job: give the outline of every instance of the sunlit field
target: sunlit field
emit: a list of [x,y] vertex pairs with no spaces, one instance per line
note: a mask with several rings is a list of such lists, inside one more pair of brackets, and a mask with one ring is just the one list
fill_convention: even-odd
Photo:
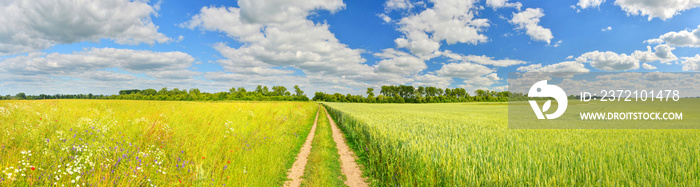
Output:
[[700,186],[700,130],[690,129],[508,129],[507,105],[503,103],[404,104],[323,103],[345,133],[364,166],[372,184],[380,186],[515,186],[526,185],[561,186]]
[[311,102],[183,102],[147,101],[80,100],[14,101],[0,101],[0,186],[54,186],[165,186],[186,185],[251,186],[279,186],[284,182],[287,172],[311,128],[318,106]]

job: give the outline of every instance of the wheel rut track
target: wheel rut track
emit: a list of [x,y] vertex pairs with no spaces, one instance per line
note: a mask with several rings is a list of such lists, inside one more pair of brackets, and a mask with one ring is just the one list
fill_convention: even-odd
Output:
[[330,123],[332,130],[332,135],[334,140],[340,156],[341,164],[341,170],[346,177],[345,185],[352,187],[364,187],[368,186],[366,179],[362,177],[362,172],[356,162],[354,153],[347,144],[343,134],[324,107],[322,107],[326,113],[326,115]]
[[296,158],[296,160],[291,168],[289,169],[287,178],[291,180],[285,182],[284,186],[298,187],[301,183],[303,174],[304,174],[305,167],[308,161],[308,157],[311,151],[312,145],[312,141],[314,137],[319,115],[320,109],[321,108],[319,105],[314,123],[308,136],[299,153]]

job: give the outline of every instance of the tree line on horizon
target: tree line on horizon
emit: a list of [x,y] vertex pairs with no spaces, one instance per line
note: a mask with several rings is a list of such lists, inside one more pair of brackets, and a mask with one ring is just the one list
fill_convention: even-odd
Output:
[[444,89],[430,86],[426,87],[422,86],[416,87],[408,85],[394,85],[386,86],[380,88],[380,95],[375,97],[374,88],[367,88],[366,92],[367,96],[346,94],[344,95],[339,93],[329,94],[322,92],[316,92],[312,99],[315,101],[338,102],[376,103],[435,103],[458,102],[506,102],[511,94],[509,91],[492,91],[479,89],[474,92],[474,95],[470,95],[464,88]]
[[[159,90],[152,89],[138,90],[140,89],[120,90],[118,95],[69,94],[62,94],[48,95],[44,94],[36,95],[27,95],[24,93],[19,93],[14,96],[0,96],[0,100],[15,99],[35,100],[42,99],[109,99],[132,100],[160,100],[183,101],[209,101],[232,100],[255,101],[309,101],[309,99],[299,87],[298,84],[294,86],[293,94],[285,86],[272,86],[271,89],[267,86],[258,85],[253,91],[248,91],[242,87],[237,88],[233,87],[227,92],[220,92],[212,93],[202,92],[196,88],[181,90],[177,88],[170,90],[163,88]],[[329,94],[322,92],[316,92],[311,100],[316,101],[337,102],[382,103],[434,103],[457,102],[505,102],[509,100],[525,100],[529,98],[521,93],[512,93],[508,91],[494,91],[478,89],[472,95],[463,88],[439,88],[431,86],[426,87],[422,86],[416,87],[408,85],[385,85],[380,88],[379,95],[375,97],[374,88],[367,88],[366,92],[367,96],[337,93]]]
[[247,91],[244,87],[232,88],[227,92],[219,92],[213,93],[201,92],[199,89],[195,88],[189,90],[176,88],[171,90],[164,88],[158,91],[151,89],[140,90],[136,89],[126,90],[120,90],[118,95],[114,95],[72,94],[64,94],[48,95],[44,94],[36,95],[27,95],[24,93],[19,93],[14,96],[0,96],[0,99],[24,99],[28,100],[49,99],[107,99],[130,100],[160,100],[183,101],[209,101],[232,100],[259,101],[309,101],[309,99],[299,87],[298,85],[294,85],[294,95],[285,86],[272,86],[271,89],[266,86],[258,85],[254,91]]

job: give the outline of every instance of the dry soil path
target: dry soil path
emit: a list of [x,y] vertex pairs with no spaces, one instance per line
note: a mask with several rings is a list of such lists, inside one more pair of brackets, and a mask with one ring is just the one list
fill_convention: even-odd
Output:
[[[362,172],[356,163],[354,153],[348,146],[342,133],[326,110],[327,117],[331,125],[332,131],[332,135],[337,147],[341,162],[341,169],[342,173],[346,176],[345,184],[350,187],[364,187],[368,186],[365,179],[362,176]],[[321,107],[326,111],[325,107]]]
[[320,110],[321,106],[320,105],[317,111],[316,118],[309,134],[301,150],[296,158],[296,160],[293,165],[288,172],[287,178],[292,180],[286,181],[284,186],[298,187],[301,183],[302,177],[304,173],[305,168],[312,146],[311,144],[314,137],[319,115]]

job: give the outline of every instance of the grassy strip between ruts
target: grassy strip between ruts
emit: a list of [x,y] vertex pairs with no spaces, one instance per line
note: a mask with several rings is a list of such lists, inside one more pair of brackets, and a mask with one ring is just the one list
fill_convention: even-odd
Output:
[[304,180],[302,180],[302,186],[344,186],[345,177],[341,172],[338,150],[333,140],[331,127],[325,111],[321,110],[314,139],[312,143],[312,147],[311,152],[308,158],[308,163],[305,169],[304,176]]

